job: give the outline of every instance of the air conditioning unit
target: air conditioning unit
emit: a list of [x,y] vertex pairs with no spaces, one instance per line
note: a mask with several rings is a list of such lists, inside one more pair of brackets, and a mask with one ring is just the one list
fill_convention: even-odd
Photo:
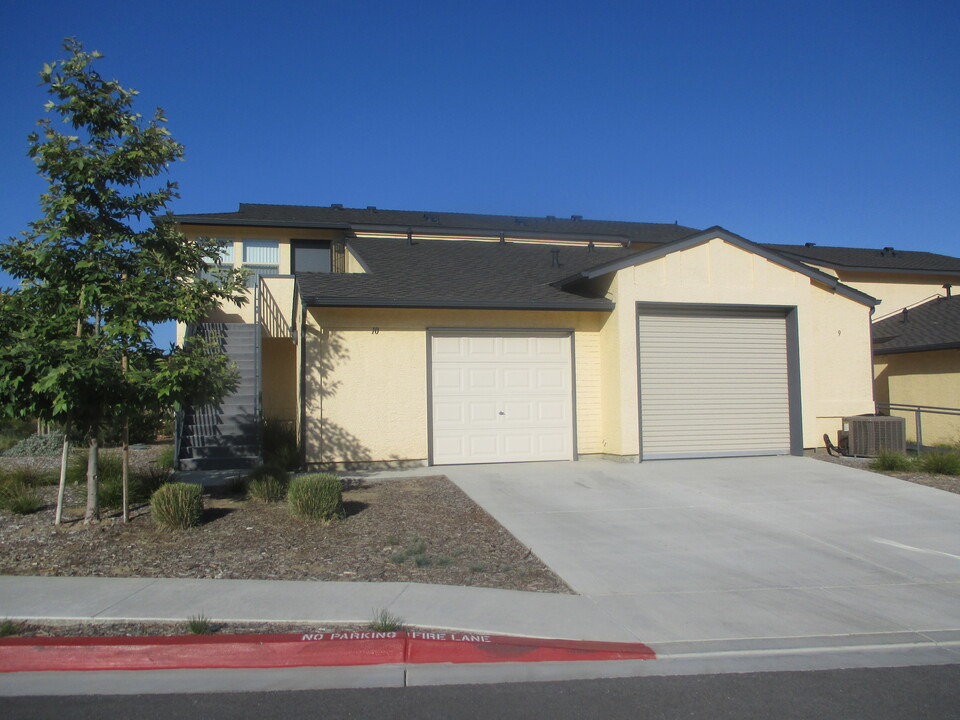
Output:
[[850,455],[864,457],[876,457],[883,451],[906,452],[905,418],[900,417],[864,415],[843,418],[843,429],[839,436],[839,445]]

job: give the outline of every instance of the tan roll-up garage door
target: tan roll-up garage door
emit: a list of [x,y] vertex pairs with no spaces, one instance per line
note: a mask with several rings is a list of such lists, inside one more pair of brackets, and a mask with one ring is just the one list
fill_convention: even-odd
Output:
[[573,411],[571,338],[569,333],[543,332],[505,333],[435,332],[430,344],[432,463],[451,464],[573,459]]
[[642,459],[789,454],[791,447],[787,338],[785,310],[757,308],[661,306],[640,308],[638,333]]

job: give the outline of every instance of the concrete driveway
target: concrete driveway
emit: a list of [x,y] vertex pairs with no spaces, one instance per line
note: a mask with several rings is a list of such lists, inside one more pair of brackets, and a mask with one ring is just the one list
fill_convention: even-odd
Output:
[[762,638],[842,637],[848,647],[852,636],[863,636],[865,644],[909,642],[914,638],[951,645],[960,642],[960,495],[808,458],[772,457],[620,464],[599,461],[438,467],[572,586],[595,603],[597,611],[647,643]]

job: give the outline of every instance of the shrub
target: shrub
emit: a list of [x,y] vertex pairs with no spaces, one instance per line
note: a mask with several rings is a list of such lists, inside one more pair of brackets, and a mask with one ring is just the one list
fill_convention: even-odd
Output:
[[327,520],[344,517],[342,501],[342,486],[338,477],[331,474],[312,474],[298,477],[291,481],[288,493],[288,500],[291,512],[301,517],[317,520]]
[[247,477],[248,495],[251,499],[269,503],[280,502],[286,498],[288,480],[286,471],[276,465],[264,464],[254,469]]
[[119,508],[122,503],[122,455],[113,453],[100,453],[98,460],[98,474],[99,478],[98,495],[101,508]]
[[174,467],[174,449],[173,445],[165,445],[160,451],[156,460],[156,466],[161,469],[168,469],[172,470]]
[[19,515],[24,515],[36,512],[45,505],[32,486],[21,481],[13,479],[4,479],[0,484],[0,508]]
[[152,495],[150,503],[153,518],[159,525],[172,529],[185,529],[199,525],[203,509],[202,490],[200,486],[179,482],[164,484]]
[[907,471],[911,466],[911,461],[906,455],[900,452],[884,450],[869,464],[872,469],[883,471]]
[[58,455],[62,450],[64,435],[61,431],[54,431],[44,435],[32,435],[22,440],[12,447],[6,450],[3,454],[7,457],[30,457]]
[[403,630],[403,618],[392,614],[385,609],[381,609],[376,612],[369,625],[370,630],[377,632],[393,632]]
[[159,488],[173,481],[174,477],[173,470],[166,468],[149,468],[144,472],[139,472],[131,474],[131,484],[130,493],[132,502],[147,502]]
[[32,467],[21,466],[8,469],[0,472],[0,482],[15,481],[31,487],[37,487],[45,485],[56,484],[58,481],[58,475],[50,472],[43,472]]
[[292,471],[299,467],[300,462],[297,436],[293,423],[272,419],[265,419],[263,423],[263,448],[264,458],[267,463],[276,465],[288,471]]
[[17,635],[21,630],[23,626],[23,623],[18,623],[8,618],[0,621],[0,637],[11,637]]
[[207,635],[213,633],[213,626],[210,620],[202,612],[201,614],[188,618],[187,625],[188,630],[191,634],[200,635]]
[[918,457],[916,463],[918,469],[925,473],[951,475],[960,475],[960,454],[953,452],[934,451],[925,453]]

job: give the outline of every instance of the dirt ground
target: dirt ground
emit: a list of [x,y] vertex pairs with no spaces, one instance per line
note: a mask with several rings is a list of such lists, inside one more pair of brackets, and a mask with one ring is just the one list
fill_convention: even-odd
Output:
[[818,452],[809,456],[822,461],[830,462],[881,474],[907,481],[932,487],[960,495],[960,477],[954,476],[929,474],[912,471],[898,472],[874,470],[870,466],[871,458],[834,457],[825,452]]
[[382,481],[349,480],[344,495],[345,519],[324,524],[292,517],[285,503],[269,504],[249,500],[225,491],[206,494],[202,526],[181,532],[163,529],[153,522],[147,504],[133,507],[130,522],[124,525],[116,512],[105,513],[102,522],[87,527],[82,522],[85,487],[68,486],[64,525],[53,526],[56,487],[40,488],[47,505],[40,512],[22,516],[0,511],[0,574],[27,575],[415,582],[488,587],[569,594],[571,590],[533,554],[445,477],[436,476]]

